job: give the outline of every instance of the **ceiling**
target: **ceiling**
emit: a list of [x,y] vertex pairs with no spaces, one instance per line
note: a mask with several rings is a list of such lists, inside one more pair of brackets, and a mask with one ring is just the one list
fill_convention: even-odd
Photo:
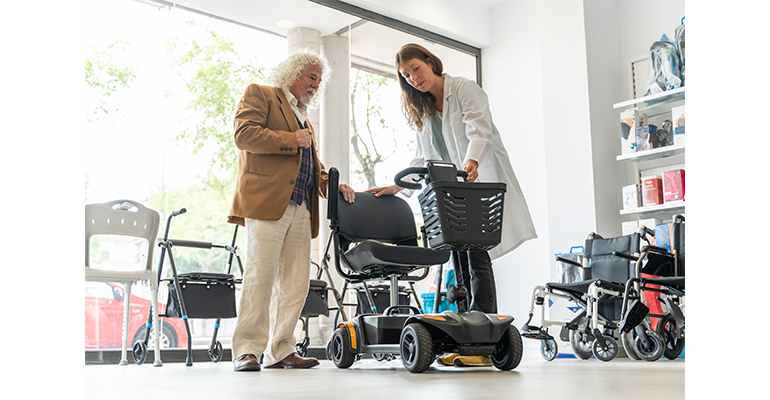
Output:
[[[396,52],[403,44],[411,42],[418,43],[433,51],[444,62],[446,71],[452,75],[460,75],[472,78],[476,77],[476,61],[474,57],[459,52],[373,22],[363,21],[359,18],[307,0],[194,0],[162,1],[149,0],[162,4],[179,6],[250,26],[281,36],[286,37],[291,30],[297,27],[309,27],[318,30],[322,36],[337,34],[350,37],[352,62],[388,74],[394,74],[393,60]],[[461,0],[489,7],[506,0]],[[279,26],[278,21],[290,21],[294,24],[290,26]],[[456,0],[443,0],[451,2]]]

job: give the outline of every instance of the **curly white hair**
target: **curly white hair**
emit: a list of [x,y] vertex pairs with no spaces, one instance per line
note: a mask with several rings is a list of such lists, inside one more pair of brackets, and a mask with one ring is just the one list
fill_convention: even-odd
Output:
[[272,69],[269,80],[274,86],[288,90],[297,80],[308,65],[320,65],[323,75],[318,89],[307,106],[309,110],[317,109],[319,100],[326,86],[328,85],[332,70],[326,58],[307,48],[303,48],[294,52],[290,55],[276,67]]

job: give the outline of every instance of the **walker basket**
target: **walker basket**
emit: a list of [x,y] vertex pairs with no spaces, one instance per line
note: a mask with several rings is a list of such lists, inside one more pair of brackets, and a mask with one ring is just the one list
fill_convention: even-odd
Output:
[[[188,318],[232,318],[237,316],[235,305],[235,281],[232,275],[216,273],[202,273],[194,273],[180,274],[178,277],[186,312]],[[171,318],[183,318],[180,301],[173,279],[168,285],[169,294],[165,316]]]
[[418,197],[424,222],[425,232],[430,247],[437,250],[490,250],[501,242],[504,196],[507,186],[503,183],[477,183],[446,181],[433,181],[428,184],[425,189]]

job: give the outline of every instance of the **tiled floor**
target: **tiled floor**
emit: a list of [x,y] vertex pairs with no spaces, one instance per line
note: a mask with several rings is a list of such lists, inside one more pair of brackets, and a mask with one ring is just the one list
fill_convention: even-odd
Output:
[[546,363],[540,356],[538,346],[526,346],[521,365],[511,372],[503,372],[492,368],[457,368],[434,365],[423,374],[412,374],[405,370],[399,359],[388,362],[379,362],[369,359],[358,361],[350,369],[342,370],[336,368],[331,361],[322,360],[320,366],[309,370],[281,370],[269,369],[258,372],[233,372],[231,362],[197,362],[190,368],[181,363],[166,363],[161,367],[155,367],[151,364],[122,366],[112,365],[85,365],[85,399],[204,399],[224,398],[229,399],[297,399],[301,398],[320,399],[360,398],[367,400],[384,399],[471,399],[478,398],[559,400],[572,398],[595,399],[685,399],[685,359],[669,360],[664,358],[655,362],[634,361],[627,358],[618,358],[610,362],[602,362],[596,359],[584,360],[561,358]]

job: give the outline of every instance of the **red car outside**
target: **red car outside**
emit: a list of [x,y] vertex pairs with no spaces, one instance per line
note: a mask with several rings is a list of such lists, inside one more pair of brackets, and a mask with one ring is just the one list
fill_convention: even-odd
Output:
[[[111,283],[93,282],[86,282],[85,289],[85,349],[120,349],[122,345],[123,312],[125,295],[122,287]],[[144,338],[151,300],[137,296],[132,293],[130,301],[129,318],[129,337],[128,350],[130,351],[133,343]],[[172,318],[160,318],[162,326],[160,341],[161,348],[186,348],[187,340],[183,320]],[[165,311],[165,304],[159,302],[159,311],[162,315]],[[152,336],[147,349],[153,349]]]

